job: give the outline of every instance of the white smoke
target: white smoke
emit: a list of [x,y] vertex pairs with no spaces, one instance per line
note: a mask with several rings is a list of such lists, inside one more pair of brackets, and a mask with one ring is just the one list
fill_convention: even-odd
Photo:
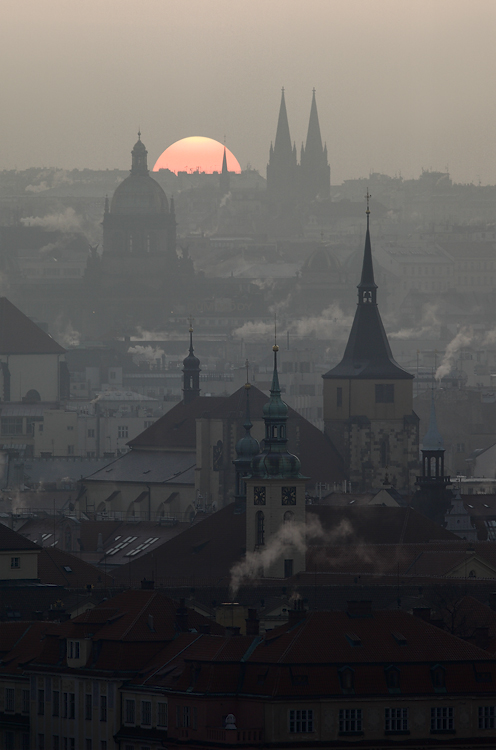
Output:
[[227,202],[231,199],[231,191],[230,191],[225,195],[224,195],[220,202],[219,208],[221,208],[225,206]]
[[65,317],[61,314],[57,316],[54,322],[54,339],[64,347],[77,347],[81,342],[81,334],[73,326],[71,321],[64,318]]
[[135,334],[131,336],[131,340],[136,341],[164,341],[170,339],[169,334],[163,331],[149,331],[139,326],[137,326],[135,330]]
[[137,363],[144,361],[155,363],[156,359],[161,359],[165,354],[164,350],[157,347],[138,345],[128,348],[128,353],[133,354],[133,360]]
[[320,339],[341,338],[348,335],[350,329],[353,321],[353,316],[344,314],[339,305],[335,303],[326,308],[320,315],[301,319],[294,324],[294,331],[297,336],[302,337],[315,336]]
[[432,336],[436,334],[441,324],[438,315],[438,306],[430,303],[423,305],[420,323],[416,328],[403,328],[398,331],[389,333],[388,335],[390,339],[402,340],[413,339],[418,339]]
[[[324,310],[317,316],[306,317],[292,323],[291,332],[298,337],[304,338],[314,336],[320,339],[340,339],[347,336],[353,321],[353,317],[344,313],[338,304],[334,303]],[[249,321],[233,332],[233,336],[246,339],[261,337],[265,338],[274,332],[274,323],[257,322]],[[283,301],[282,306],[289,304],[288,299]]]
[[48,230],[70,232],[79,231],[81,228],[81,219],[72,207],[68,207],[62,213],[56,214],[50,214],[43,217],[32,217],[21,218],[21,223],[25,226],[36,226],[44,228]]
[[450,342],[447,347],[441,363],[437,369],[435,375],[435,379],[439,381],[444,377],[450,373],[454,362],[459,351],[464,347],[470,346],[474,341],[474,333],[472,327],[463,327]]
[[325,541],[331,544],[348,538],[354,533],[351,524],[346,520],[342,520],[336,528],[330,531],[325,531],[317,517],[310,513],[306,522],[292,522],[284,523],[270,539],[267,545],[262,551],[246,552],[245,557],[231,568],[230,592],[233,600],[234,600],[241,585],[247,581],[257,579],[278,560],[285,556],[292,549],[296,549],[299,553],[305,554],[308,541],[315,540]]
[[42,182],[36,185],[32,184],[26,186],[25,191],[26,192],[35,194],[43,192],[50,189],[50,187],[47,183],[46,181],[42,181]]

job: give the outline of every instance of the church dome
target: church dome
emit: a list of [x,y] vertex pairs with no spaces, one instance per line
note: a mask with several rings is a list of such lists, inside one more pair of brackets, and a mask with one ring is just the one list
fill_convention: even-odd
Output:
[[131,173],[115,190],[110,207],[110,214],[131,215],[148,215],[168,213],[169,209],[168,203],[165,193],[161,187],[149,174],[147,164],[147,150],[141,139],[141,133],[131,152],[132,160]]
[[301,270],[303,274],[308,273],[318,274],[335,273],[339,271],[339,262],[328,247],[320,247],[310,255],[305,262]]
[[132,174],[119,185],[115,191],[111,202],[110,211],[111,214],[125,214],[144,215],[168,213],[169,209],[167,198],[161,186],[152,178],[148,175],[134,175]]

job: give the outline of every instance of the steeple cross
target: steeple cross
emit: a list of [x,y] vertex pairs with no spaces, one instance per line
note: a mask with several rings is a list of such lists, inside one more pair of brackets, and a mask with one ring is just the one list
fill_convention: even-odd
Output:
[[191,333],[193,330],[193,325],[194,319],[191,314],[188,319],[189,321],[189,329]]

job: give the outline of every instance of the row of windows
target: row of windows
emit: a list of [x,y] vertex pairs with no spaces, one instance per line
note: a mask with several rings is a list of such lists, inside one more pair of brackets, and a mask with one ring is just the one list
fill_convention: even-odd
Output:
[[[394,733],[409,732],[409,708],[384,708],[384,731]],[[294,709],[288,711],[288,727],[290,733],[314,733],[314,718],[312,709]],[[439,732],[454,731],[454,707],[432,707],[430,714],[430,732]],[[351,733],[358,733],[363,731],[363,710],[359,708],[339,709],[339,732],[344,734]],[[496,706],[478,706],[478,728],[482,730],[494,730],[496,726]]]
[[[136,701],[133,699],[126,699],[124,706],[124,720],[125,724],[136,725]],[[141,702],[141,726],[152,726],[152,705],[151,701],[143,700]],[[167,728],[168,720],[168,705],[160,701],[157,705],[157,717],[156,726],[162,728]]]
[[[70,719],[75,719],[75,693],[71,692],[62,692],[62,706],[60,699],[60,692],[56,690],[52,690],[52,716]],[[38,689],[37,698],[37,712],[40,717],[45,715],[45,689]],[[99,704],[99,716],[101,722],[107,722],[107,695],[100,695]],[[93,720],[93,699],[91,694],[85,694],[85,720]],[[29,691],[23,691],[27,696],[29,702]],[[80,646],[77,643],[73,645]]]

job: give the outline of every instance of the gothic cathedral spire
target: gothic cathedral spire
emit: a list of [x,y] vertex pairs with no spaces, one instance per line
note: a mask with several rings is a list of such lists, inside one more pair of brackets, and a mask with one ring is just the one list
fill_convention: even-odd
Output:
[[273,147],[271,146],[267,168],[267,191],[270,198],[277,203],[289,203],[297,194],[298,170],[296,152],[292,145],[283,87],[281,98],[275,142]]

